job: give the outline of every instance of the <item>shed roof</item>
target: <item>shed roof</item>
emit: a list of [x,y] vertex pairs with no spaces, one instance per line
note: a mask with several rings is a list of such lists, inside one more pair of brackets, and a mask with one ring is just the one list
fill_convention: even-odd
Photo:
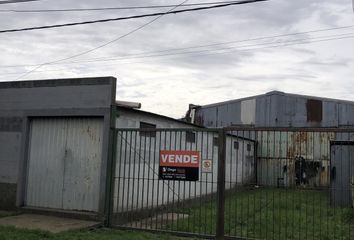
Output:
[[164,119],[187,125],[199,128],[205,128],[205,127],[191,123],[187,122],[177,119],[163,115],[158,114],[156,113],[145,111],[138,109],[133,108],[126,106],[116,105],[116,108],[119,112],[119,109],[124,109],[122,110],[133,112],[140,114],[142,114],[150,116]]
[[302,98],[319,100],[324,101],[341,103],[354,105],[354,101],[345,100],[330,98],[314,96],[304,95],[291,93],[287,93],[280,91],[271,91],[264,94],[261,94],[248,97],[230,100],[216,103],[208,104],[200,106],[200,107],[205,108],[213,107],[228,104],[242,101],[247,100],[255,99],[261,97],[275,95],[279,95],[293,97],[297,97]]

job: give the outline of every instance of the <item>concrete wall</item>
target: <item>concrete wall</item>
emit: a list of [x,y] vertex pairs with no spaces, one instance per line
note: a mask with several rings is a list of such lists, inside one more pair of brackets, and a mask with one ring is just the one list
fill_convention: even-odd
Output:
[[[107,163],[108,153],[108,147],[111,106],[115,101],[116,78],[110,77],[103,77],[101,78],[61,79],[30,81],[6,82],[0,82],[0,204],[0,208],[20,206],[24,205],[24,193],[26,184],[28,139],[29,125],[31,118],[40,117],[57,117],[64,116],[68,117],[81,116],[99,116],[104,117],[104,147],[102,155],[104,170]],[[102,170],[101,191],[101,197],[104,190],[106,171]],[[103,200],[100,209],[103,209]]]

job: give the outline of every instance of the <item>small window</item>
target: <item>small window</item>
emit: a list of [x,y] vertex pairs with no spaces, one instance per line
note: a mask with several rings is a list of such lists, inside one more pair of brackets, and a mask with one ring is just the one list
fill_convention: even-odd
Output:
[[234,141],[234,149],[238,150],[239,148],[239,142],[238,141]]
[[247,151],[251,151],[251,144],[247,144]]
[[323,111],[322,106],[322,101],[319,100],[309,99],[308,98],[306,106],[307,110],[307,121],[310,122],[321,122],[322,120]]
[[218,137],[214,137],[213,140],[213,146],[219,146],[219,138]]
[[[143,129],[156,129],[156,125],[154,124],[152,124],[144,122],[140,122],[140,128]],[[140,131],[140,136],[149,137],[156,137],[156,131]]]
[[196,135],[195,133],[191,131],[187,131],[186,134],[186,142],[195,143],[196,139]]

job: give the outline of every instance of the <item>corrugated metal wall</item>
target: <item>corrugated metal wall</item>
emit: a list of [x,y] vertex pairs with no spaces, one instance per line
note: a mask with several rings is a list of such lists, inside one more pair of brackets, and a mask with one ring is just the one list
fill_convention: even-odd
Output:
[[328,187],[330,179],[329,177],[330,163],[330,141],[334,141],[337,135],[333,132],[301,132],[259,131],[257,134],[258,149],[257,150],[257,172],[258,184],[265,185],[277,186],[280,178],[286,186],[294,186],[296,179],[295,167],[296,161],[303,159],[308,162],[315,163],[319,165],[316,176],[310,179],[309,186],[314,187]]
[[29,147],[28,170],[28,175],[25,202],[27,206],[38,207],[72,210],[98,211],[99,191],[102,156],[103,124],[103,118],[38,118],[31,121]]
[[207,127],[225,127],[239,125],[253,125],[257,127],[333,127],[354,126],[354,105],[348,102],[342,101],[303,96],[299,95],[287,94],[279,92],[272,92],[264,95],[256,96],[252,98],[243,99],[216,104],[204,106],[196,109],[195,119],[195,123]]

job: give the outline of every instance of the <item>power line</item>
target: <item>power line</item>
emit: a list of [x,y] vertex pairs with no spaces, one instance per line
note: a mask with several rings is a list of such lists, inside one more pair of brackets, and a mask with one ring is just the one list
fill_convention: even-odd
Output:
[[[177,51],[181,51],[185,50],[202,48],[218,46],[231,44],[238,43],[253,41],[268,39],[283,37],[289,36],[293,36],[303,34],[313,33],[333,30],[350,28],[354,27],[354,25],[350,25],[352,26],[347,26],[332,28],[309,31],[293,33],[277,35],[264,37],[252,38],[243,40],[239,40],[226,42],[216,43],[212,44],[202,45],[193,46],[182,48],[167,49],[158,51],[154,51],[142,53],[127,55],[126,55],[120,58],[125,58],[129,57],[134,58],[144,58],[146,54],[151,54]],[[87,59],[87,60],[68,62],[71,63],[79,63],[83,62],[112,60],[112,58],[94,58],[92,59]],[[337,34],[329,36],[324,36],[308,38],[307,38],[303,40],[310,39],[315,39],[327,37],[340,36],[347,35],[353,33],[346,33],[344,34]],[[247,45],[250,46],[254,46],[271,44],[273,43],[257,43],[259,44]],[[204,51],[214,51],[212,50],[201,50]],[[165,56],[163,55],[155,55],[158,56]],[[232,48],[236,48],[234,47],[229,47]],[[240,47],[244,47],[246,46],[242,46]],[[219,50],[221,49],[217,49],[215,50]],[[181,54],[179,53],[177,52],[177,54]],[[149,57],[151,56],[146,56]]]
[[[307,31],[290,33],[286,34],[283,34],[268,36],[251,38],[224,42],[215,43],[211,44],[199,45],[191,46],[182,48],[178,48],[166,49],[157,51],[143,52],[142,53],[126,55],[119,58],[132,58],[145,57],[150,54],[155,54],[168,52],[181,51],[185,50],[202,48],[219,46],[232,44],[239,43],[256,41],[276,38],[294,36],[298,35],[302,35],[312,33],[316,33],[329,31],[346,29],[354,27],[354,25],[343,26],[330,28],[311,30]],[[87,62],[91,62],[96,60],[99,61],[105,61],[114,60],[116,59],[104,57],[106,58],[93,58],[85,60],[68,62],[66,64],[78,63]],[[34,64],[30,65],[10,65],[0,66],[0,68],[26,67],[38,66],[38,64]],[[259,43],[254,46],[268,44],[270,43]],[[322,38],[325,37],[340,36],[338,35],[333,35],[329,36],[322,36]],[[321,37],[306,38],[309,39],[316,39]],[[49,65],[56,65],[54,63]]]
[[[62,12],[71,12],[92,11],[97,11],[118,10],[124,10],[145,9],[150,9],[169,8],[178,6],[176,5],[152,5],[150,6],[140,6],[118,7],[113,7],[91,8],[78,8],[56,9],[42,9],[22,10],[8,9],[4,10],[0,10],[0,12],[7,12],[26,13],[31,13]],[[198,3],[184,4],[179,6],[182,7],[199,6],[208,5],[212,5],[230,3],[234,3],[239,2],[241,1],[218,1],[216,2],[204,2]]]
[[[152,17],[166,15],[188,12],[206,10],[210,9],[228,7],[228,6],[245,4],[268,1],[269,0],[244,0],[246,1],[242,1],[224,4],[209,6],[205,7],[193,8],[178,10],[166,12],[161,12],[148,14],[128,16],[126,17],[111,18],[95,20],[78,22],[74,22],[62,24],[58,24],[41,26],[15,29],[0,30],[0,33],[10,33],[15,32],[30,31],[44,29],[56,28],[67,27],[71,26],[84,25],[96,23],[101,23],[115,21],[119,21],[131,19],[135,19],[148,17]],[[174,7],[177,8],[178,6]]]
[[[71,56],[60,59],[53,61],[43,63],[37,66],[31,70],[20,76],[15,80],[18,80],[37,70],[43,66],[54,63],[56,63],[75,58],[89,53],[97,50],[113,43],[132,34],[149,25],[156,21],[164,16],[165,15],[160,15],[142,25],[112,40],[80,53],[72,55]],[[178,6],[172,8],[168,11],[165,13],[169,13],[171,11],[172,11],[178,7]],[[184,4],[185,3],[190,0],[184,0],[180,5]]]
[[[212,55],[225,54],[235,52],[244,52],[258,50],[266,49],[270,49],[284,47],[298,45],[315,43],[346,39],[354,38],[354,35],[345,36],[344,34],[340,37],[333,37],[329,36],[325,39],[316,40],[310,39],[300,39],[275,43],[267,43],[268,45],[272,44],[274,45],[262,47],[252,48],[241,49],[236,47],[224,49],[209,50],[190,52],[181,53],[157,56],[148,56],[150,57],[173,56],[180,56],[186,54],[193,54],[193,56],[207,56]],[[38,71],[41,72],[46,72],[65,71],[65,67],[61,69],[50,70]],[[11,73],[5,73],[1,76],[8,75],[14,75],[23,73],[27,72],[15,72]],[[133,62],[125,62],[122,64],[142,63],[146,63],[146,61],[142,62]],[[111,61],[126,60],[128,59],[111,59]],[[260,45],[250,45],[247,47],[261,46]],[[89,62],[83,62],[87,64],[98,61],[93,61]],[[106,65],[103,66],[115,66],[115,64]],[[350,34],[354,34],[354,33],[347,33]],[[136,57],[139,58],[144,58],[142,57]],[[102,60],[98,62],[103,62]],[[230,50],[232,51],[225,51]],[[222,51],[224,52],[217,52]]]
[[[211,49],[192,51],[182,52],[178,52],[162,54],[136,56],[116,58],[104,59],[97,60],[75,61],[70,63],[82,63],[101,62],[110,61],[136,59],[150,58],[157,57],[171,56],[178,55],[192,54],[197,53],[212,52],[216,52],[229,50],[234,49],[239,50],[243,50],[240,48],[251,47],[264,46],[277,44],[279,44],[275,46],[278,46],[282,44],[292,43],[296,43],[300,41],[308,41],[313,40],[320,39],[322,40],[316,40],[319,41],[326,41],[340,39],[349,37],[349,38],[353,37],[354,32],[350,33],[342,34],[340,34],[328,36],[300,39],[290,40],[286,41],[272,42],[265,43],[253,44],[242,46],[235,46],[227,47],[216,49]],[[324,38],[326,39],[322,39],[320,38]]]
[[38,0],[8,0],[6,1],[0,1],[0,4],[5,4],[20,3],[31,2],[36,1],[40,1]]

